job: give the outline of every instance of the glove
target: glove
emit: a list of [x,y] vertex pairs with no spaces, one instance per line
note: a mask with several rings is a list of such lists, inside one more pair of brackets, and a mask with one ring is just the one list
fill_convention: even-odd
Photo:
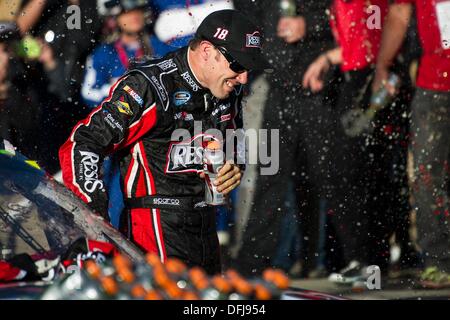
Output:
[[98,214],[102,217],[108,222],[110,222],[109,213],[108,215],[109,201],[107,200],[105,201],[93,201],[89,203],[88,204],[89,208],[93,211]]

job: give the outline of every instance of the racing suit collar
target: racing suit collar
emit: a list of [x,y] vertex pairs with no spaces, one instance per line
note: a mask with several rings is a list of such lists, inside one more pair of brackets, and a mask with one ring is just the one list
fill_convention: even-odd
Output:
[[198,94],[198,93],[203,94],[209,92],[209,90],[203,87],[197,79],[192,70],[189,64],[188,57],[188,47],[184,47],[181,51],[176,62],[178,64],[179,72],[181,76],[184,80],[188,88],[189,88],[193,91]]
[[186,59],[189,72],[190,72],[193,77],[194,81],[202,88],[204,88],[200,83],[200,82],[195,74],[192,69],[191,66],[189,59],[189,47],[188,47],[185,54]]

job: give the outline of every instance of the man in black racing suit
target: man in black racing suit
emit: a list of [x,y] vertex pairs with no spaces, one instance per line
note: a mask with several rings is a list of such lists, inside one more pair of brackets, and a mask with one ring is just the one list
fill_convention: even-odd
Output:
[[[195,38],[189,45],[160,59],[139,62],[113,85],[107,98],[84,120],[77,124],[68,140],[60,149],[60,160],[65,184],[96,211],[105,215],[107,211],[107,197],[99,170],[104,156],[115,152],[121,160],[122,188],[127,208],[121,228],[131,240],[147,252],[157,253],[163,263],[167,257],[178,257],[190,266],[199,265],[211,274],[220,272],[220,255],[215,223],[215,210],[204,203],[204,175],[202,171],[202,150],[212,128],[225,137],[226,129],[242,127],[241,114],[242,85],[248,81],[248,71],[252,69],[269,70],[270,66],[263,58],[261,52],[261,36],[256,27],[236,10],[223,10],[209,14],[198,28]],[[241,176],[240,166],[233,160],[236,152],[232,152],[225,165],[220,169],[218,179],[218,191],[227,194],[239,184]]]

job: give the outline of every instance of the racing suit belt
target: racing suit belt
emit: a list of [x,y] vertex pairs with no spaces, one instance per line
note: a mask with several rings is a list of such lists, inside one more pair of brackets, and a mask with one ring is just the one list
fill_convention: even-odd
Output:
[[153,196],[148,196],[124,199],[126,207],[130,209],[137,208],[150,208],[165,209],[169,209],[180,210],[178,209],[189,210],[205,207],[206,205],[203,198],[199,197],[182,197],[160,196],[157,195]]

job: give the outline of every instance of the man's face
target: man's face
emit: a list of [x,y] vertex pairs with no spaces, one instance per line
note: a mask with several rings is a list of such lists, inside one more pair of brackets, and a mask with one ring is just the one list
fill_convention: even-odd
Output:
[[130,33],[136,33],[140,32],[144,29],[145,23],[145,19],[143,11],[138,9],[136,9],[120,14],[117,19],[118,24],[123,31]]
[[248,71],[237,73],[231,70],[229,66],[230,64],[224,56],[218,49],[211,45],[211,53],[210,58],[207,62],[208,66],[207,71],[207,82],[208,88],[215,97],[221,99],[227,98],[234,89],[235,86],[242,84],[246,84],[248,80]]
[[9,56],[6,49],[6,45],[4,43],[0,42],[0,86],[5,79],[6,79],[8,72],[9,60]]

